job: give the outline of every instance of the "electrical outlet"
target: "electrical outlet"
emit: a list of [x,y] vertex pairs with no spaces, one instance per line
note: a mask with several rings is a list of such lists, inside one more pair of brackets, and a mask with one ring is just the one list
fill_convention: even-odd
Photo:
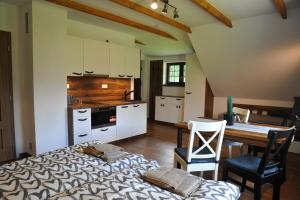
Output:
[[103,89],[107,89],[108,88],[108,84],[102,84],[101,87]]

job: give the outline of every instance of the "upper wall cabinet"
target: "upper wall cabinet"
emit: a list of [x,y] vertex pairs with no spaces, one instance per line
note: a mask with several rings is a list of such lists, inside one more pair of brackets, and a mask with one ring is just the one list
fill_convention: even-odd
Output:
[[79,76],[83,75],[83,40],[80,38],[75,37],[71,36],[68,36],[67,39],[67,46],[66,50],[67,50],[66,54],[67,60],[67,76]]
[[110,44],[110,70],[109,75],[110,77],[123,78],[140,78],[140,50],[136,48],[130,47],[126,47],[115,44]]
[[84,69],[84,74],[93,74],[108,75],[109,73],[109,44],[106,42],[104,42],[93,40],[84,39],[83,45],[84,53],[83,59],[84,59],[83,65]]

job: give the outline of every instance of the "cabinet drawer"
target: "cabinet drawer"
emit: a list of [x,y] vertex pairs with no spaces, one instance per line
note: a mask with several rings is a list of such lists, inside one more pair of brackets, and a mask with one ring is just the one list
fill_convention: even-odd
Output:
[[90,137],[90,133],[84,133],[86,134],[82,134],[74,135],[74,144],[78,144],[90,141],[91,140]]
[[98,140],[102,143],[107,143],[116,140],[116,126],[108,126],[110,127],[106,127],[95,129],[93,129],[91,133],[91,140]]
[[89,117],[90,119],[91,113],[91,109],[89,108],[85,109],[79,109],[73,110],[73,118],[78,118],[76,117],[80,118]]
[[78,117],[73,119],[74,121],[73,120],[74,135],[82,134],[86,133],[90,133],[91,131],[91,118],[89,117]]

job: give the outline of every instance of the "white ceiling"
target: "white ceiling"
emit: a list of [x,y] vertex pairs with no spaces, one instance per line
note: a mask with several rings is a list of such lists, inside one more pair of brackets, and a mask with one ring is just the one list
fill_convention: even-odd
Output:
[[[152,55],[173,55],[190,53],[194,51],[188,37],[187,33],[154,19],[121,6],[107,0],[73,0],[75,1],[119,15],[157,28],[166,31],[178,39],[178,41],[171,40],[157,35],[123,25],[101,18],[72,10],[69,10],[69,17],[72,19],[91,24],[105,27],[134,35],[138,41],[139,40],[146,44],[146,46],[139,46],[145,54]],[[277,12],[274,4],[274,0],[210,0],[209,2],[215,6],[232,20],[267,14]],[[180,18],[176,20],[180,22],[192,27],[213,23],[221,23],[202,9],[198,7],[190,0],[169,0],[170,3],[178,8]],[[300,0],[284,0],[288,8],[300,7]],[[131,0],[147,7],[150,7],[151,0]],[[3,0],[8,2],[19,3],[27,0]],[[163,4],[159,3],[160,7],[157,12],[161,11]],[[172,10],[167,15],[172,18]],[[281,20],[280,15],[277,20]]]
[[[127,8],[121,6],[107,0],[75,0],[75,1],[89,5],[124,17],[138,21],[151,26],[156,27],[169,33],[176,37],[179,41],[174,41],[163,37],[133,28],[103,19],[71,10],[69,13],[70,18],[85,22],[102,26],[134,35],[136,39],[143,42],[147,45],[145,46],[140,45],[140,47],[145,54],[152,55],[173,55],[190,53],[194,51],[192,46],[186,33],[173,27]],[[274,0],[210,0],[210,2],[223,12],[227,16],[232,20],[233,20],[277,12],[276,8],[274,5]],[[198,7],[190,0],[169,0],[170,3],[178,8],[180,19],[179,17],[178,21],[192,27],[213,23],[221,23],[202,9]],[[285,0],[286,4],[288,8],[296,7],[300,7],[300,0]],[[131,0],[149,8],[151,0]],[[156,12],[161,11],[163,4],[159,3],[160,8]],[[172,17],[172,13],[171,9],[167,16]],[[279,15],[278,20],[282,20]]]

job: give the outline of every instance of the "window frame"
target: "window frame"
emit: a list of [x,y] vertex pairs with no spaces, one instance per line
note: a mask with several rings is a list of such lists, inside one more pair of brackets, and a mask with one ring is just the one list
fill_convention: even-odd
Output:
[[[186,64],[186,62],[172,62],[170,63],[166,63],[166,82],[165,86],[172,86],[183,87],[185,86],[184,77],[184,67]],[[169,76],[170,66],[172,66],[173,65],[179,65],[180,67],[179,78],[179,82],[169,82]]]

